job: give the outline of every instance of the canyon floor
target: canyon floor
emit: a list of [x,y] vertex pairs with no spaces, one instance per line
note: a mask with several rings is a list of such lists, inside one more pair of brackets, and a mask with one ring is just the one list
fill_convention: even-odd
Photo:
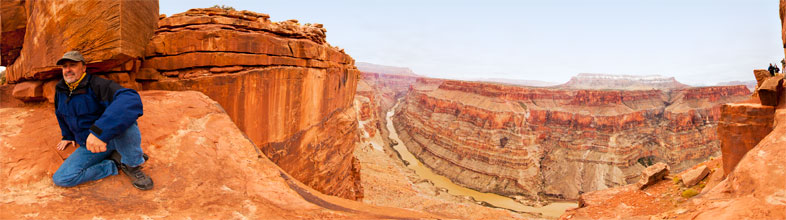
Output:
[[[372,142],[366,142],[358,144],[354,154],[361,164],[361,183],[364,189],[365,196],[362,202],[374,205],[403,208],[432,213],[452,218],[469,219],[493,219],[497,218],[516,219],[534,219],[540,217],[530,214],[513,212],[502,209],[492,208],[477,204],[470,198],[458,197],[441,190],[416,174],[405,166],[391,148],[384,144],[380,137]],[[384,146],[384,148],[376,148],[374,146]]]
[[[395,143],[389,138],[391,134],[384,120],[388,117],[379,117],[380,113],[370,113],[370,111],[363,111],[364,107],[370,107],[369,99],[361,96],[356,96],[355,109],[360,113],[365,112],[365,116],[358,116],[358,124],[361,137],[355,148],[354,155],[360,163],[361,184],[365,195],[362,202],[372,205],[403,208],[430,213],[455,219],[494,219],[498,218],[513,219],[540,219],[539,214],[519,213],[503,209],[487,207],[468,197],[457,196],[449,194],[447,190],[439,188],[410,169],[401,157],[392,147]],[[377,108],[366,108],[366,110],[377,111]]]

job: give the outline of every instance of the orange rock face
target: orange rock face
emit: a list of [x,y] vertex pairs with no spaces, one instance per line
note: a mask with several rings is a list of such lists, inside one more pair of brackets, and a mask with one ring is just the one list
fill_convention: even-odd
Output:
[[758,104],[725,104],[722,108],[722,115],[719,122],[717,131],[721,141],[721,147],[723,158],[724,175],[730,173],[747,152],[754,147],[766,136],[772,131],[775,108],[771,106],[765,106]]
[[138,121],[142,136],[142,147],[151,159],[142,165],[156,182],[152,191],[140,191],[131,186],[127,178],[121,174],[70,188],[56,187],[50,177],[75,148],[71,147],[64,151],[56,151],[55,146],[61,137],[52,105],[29,105],[12,108],[0,108],[0,154],[1,174],[0,182],[4,187],[0,188],[0,219],[38,218],[43,219],[71,218],[76,219],[104,218],[109,219],[163,218],[224,219],[238,218],[259,219],[294,219],[298,218],[319,219],[441,218],[445,217],[399,209],[369,206],[361,203],[322,194],[297,181],[257,151],[256,147],[234,124],[218,103],[198,92],[142,91],[141,95],[146,113]]
[[295,178],[313,188],[325,193],[351,199],[362,198],[362,188],[359,181],[359,164],[352,154],[358,136],[356,114],[352,106],[359,73],[353,66],[354,60],[342,51],[324,42],[324,29],[319,25],[300,25],[292,21],[275,23],[268,20],[269,15],[245,11],[228,11],[217,9],[193,9],[186,12],[161,19],[155,34],[147,47],[146,59],[142,64],[139,72],[131,72],[131,78],[137,79],[143,89],[184,90],[200,91],[220,103],[240,129],[259,147],[264,154]]
[[[145,47],[153,33],[158,16],[158,2],[151,0],[131,1],[133,0],[113,1],[84,0],[86,1],[25,1],[26,17],[18,13],[14,14],[7,22],[17,24],[26,23],[23,41],[18,57],[12,63],[8,63],[7,76],[7,82],[14,83],[27,80],[43,80],[55,77],[59,74],[59,69],[54,62],[66,51],[73,50],[80,50],[88,61],[89,72],[104,72],[143,56]],[[3,27],[3,43],[9,42],[10,47],[2,47],[4,57],[6,53],[14,53],[14,46],[19,44],[11,37],[6,41],[6,28]],[[3,6],[3,24],[6,24],[5,6]],[[3,58],[5,63],[11,61]],[[10,4],[4,1],[3,5]]]
[[455,181],[476,190],[507,195],[522,195],[532,197],[545,194],[553,197],[574,199],[581,193],[636,182],[644,164],[664,162],[678,172],[719,152],[719,143],[715,130],[722,103],[738,101],[748,98],[750,91],[743,86],[707,87],[675,89],[668,92],[657,90],[622,91],[618,90],[566,90],[509,86],[496,84],[447,80],[437,86],[414,86],[404,101],[402,109],[394,119],[397,130],[409,149],[427,165]]
[[13,63],[18,58],[24,39],[27,18],[27,14],[25,10],[25,2],[21,0],[9,0],[0,2],[0,66],[7,66]]

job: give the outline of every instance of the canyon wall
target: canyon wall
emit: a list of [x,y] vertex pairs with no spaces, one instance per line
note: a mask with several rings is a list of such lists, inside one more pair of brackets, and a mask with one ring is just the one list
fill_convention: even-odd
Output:
[[715,130],[722,103],[738,101],[749,97],[750,91],[743,86],[685,88],[670,90],[567,90],[519,87],[494,84],[446,80],[438,86],[413,86],[394,120],[397,130],[409,149],[427,165],[456,182],[480,191],[506,195],[547,196],[574,200],[581,193],[626,184],[635,180],[646,165],[662,161],[680,171],[711,156],[719,154],[719,144]]
[[324,42],[324,29],[320,24],[302,25],[293,20],[277,23],[269,21],[268,15],[244,11],[226,11],[214,9],[193,9],[186,12],[161,19],[157,30],[146,50],[146,59],[135,77],[143,89],[186,90],[201,91],[222,105],[238,126],[269,158],[297,179],[322,192],[347,198],[358,199],[362,197],[359,179],[359,165],[352,155],[357,137],[355,114],[352,103],[354,97],[359,73],[353,66],[353,59],[340,50]]
[[[566,211],[560,219],[725,219],[784,219],[786,215],[786,175],[783,171],[786,167],[786,144],[782,137],[786,131],[786,96],[781,95],[780,105],[776,107],[762,105],[755,99],[737,103],[723,104],[716,134],[720,137],[722,157],[698,164],[693,168],[681,173],[669,175],[668,180],[659,181],[643,190],[633,184],[591,192],[581,195],[579,208]],[[685,185],[685,178],[688,173],[701,168],[709,168],[709,176],[699,177],[696,185]]]
[[[295,20],[272,22],[267,14],[213,8],[194,9],[167,17],[158,13],[158,1],[108,1],[85,1],[59,2],[25,1],[22,16],[6,16],[6,9],[20,11],[19,7],[3,2],[2,24],[17,19],[25,20],[26,29],[20,55],[8,68],[6,77],[13,88],[13,96],[24,101],[52,100],[55,85],[60,77],[55,61],[67,50],[81,50],[87,61],[89,73],[111,79],[126,87],[142,90],[193,90],[202,92],[219,103],[235,123],[263,153],[296,179],[321,192],[350,199],[359,199],[363,196],[359,180],[359,162],[351,155],[358,137],[356,114],[352,106],[359,74],[354,65],[354,60],[341,49],[332,46],[325,41],[325,30],[321,24],[300,24]],[[6,37],[7,29],[3,28],[3,44],[16,45]],[[3,53],[15,53],[4,45]]]

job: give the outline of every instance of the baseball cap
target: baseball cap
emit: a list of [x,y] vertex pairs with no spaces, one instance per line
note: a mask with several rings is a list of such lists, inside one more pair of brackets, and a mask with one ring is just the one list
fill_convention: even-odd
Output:
[[81,53],[77,51],[69,51],[65,53],[62,58],[59,59],[56,63],[57,65],[61,65],[63,61],[69,60],[73,61],[77,61],[85,63],[85,60]]

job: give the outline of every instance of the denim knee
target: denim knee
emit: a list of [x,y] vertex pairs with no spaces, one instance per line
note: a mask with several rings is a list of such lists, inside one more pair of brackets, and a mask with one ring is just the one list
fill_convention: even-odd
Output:
[[63,187],[72,187],[77,185],[74,180],[76,176],[77,175],[71,174],[62,174],[62,172],[55,172],[55,173],[52,177],[52,179],[55,185]]

